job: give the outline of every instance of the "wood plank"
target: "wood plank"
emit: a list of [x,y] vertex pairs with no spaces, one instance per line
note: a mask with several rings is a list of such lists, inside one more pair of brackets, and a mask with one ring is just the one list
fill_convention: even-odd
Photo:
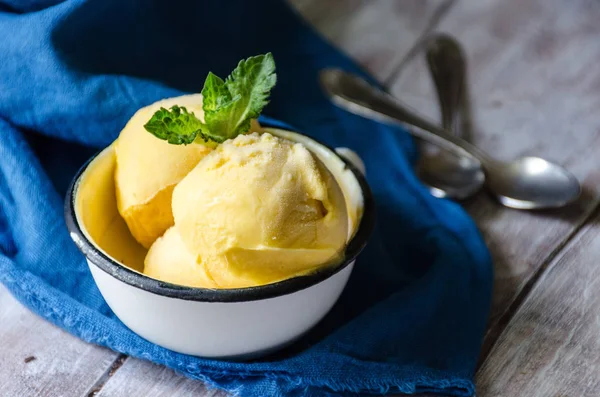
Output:
[[422,35],[436,23],[452,0],[333,0],[326,1],[318,0],[288,0],[320,33],[355,59],[379,80],[384,81],[391,76]]
[[117,354],[109,350],[89,344],[74,337],[33,314],[14,299],[4,286],[0,284],[0,394],[4,396],[82,396],[87,394],[90,389],[111,365]]
[[133,397],[137,396],[150,397],[225,397],[226,393],[212,389],[207,388],[202,382],[189,379],[177,374],[168,368],[145,361],[136,359],[128,359],[118,371],[112,376],[101,390],[96,396],[99,397]]
[[[596,67],[600,60],[600,26],[597,22],[600,17],[600,3],[586,0],[461,0],[453,7],[437,29],[455,35],[464,45],[468,58],[472,109],[476,144],[499,158],[508,159],[527,154],[545,157],[565,165],[585,183],[586,192],[580,202],[568,209],[557,211],[525,212],[502,208],[486,195],[480,195],[465,206],[476,220],[494,257],[496,280],[490,332],[486,341],[486,348],[491,346],[519,299],[519,294],[526,291],[543,269],[550,254],[556,251],[588,217],[598,202],[600,174],[600,111],[600,70]],[[418,56],[407,65],[393,86],[393,94],[432,117],[437,117],[436,97],[422,56]]]
[[507,327],[479,372],[477,379],[478,395],[486,397],[515,396],[546,397],[551,396],[600,396],[600,267],[597,262],[600,257],[600,215],[597,215],[568,246],[566,250],[554,261]]

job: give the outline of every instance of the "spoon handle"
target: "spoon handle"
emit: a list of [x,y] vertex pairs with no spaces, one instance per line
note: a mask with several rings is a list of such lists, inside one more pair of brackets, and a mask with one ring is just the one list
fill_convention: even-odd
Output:
[[455,39],[445,34],[435,34],[428,42],[426,50],[426,58],[431,76],[436,88],[441,112],[442,124],[443,128],[454,133],[458,137],[460,129],[457,122],[459,111],[461,107],[465,90],[466,62],[462,49]]
[[460,138],[455,136],[443,128],[439,127],[435,123],[420,115],[390,95],[375,87],[359,77],[345,72],[339,69],[323,69],[320,75],[320,80],[323,88],[334,104],[348,111],[366,118],[390,124],[408,125],[418,128],[408,128],[409,133],[419,138],[439,146],[456,154],[478,160],[485,166],[493,166],[494,161],[479,149]]

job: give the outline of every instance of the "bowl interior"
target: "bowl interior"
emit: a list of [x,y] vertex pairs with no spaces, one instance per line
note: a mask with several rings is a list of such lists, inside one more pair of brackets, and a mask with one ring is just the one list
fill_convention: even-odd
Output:
[[116,158],[113,144],[105,149],[91,161],[81,176],[75,190],[75,213],[83,232],[90,242],[115,261],[139,272],[143,271],[143,264],[147,250],[136,241],[131,234],[125,222],[119,213],[117,207],[114,174],[116,163]]
[[[97,248],[116,262],[142,274],[147,250],[134,239],[117,209],[114,175],[116,163],[114,146],[110,145],[91,161],[80,177],[75,186],[74,195],[74,203],[75,215],[85,237]],[[264,129],[274,135],[304,144],[312,153],[318,157],[331,172],[342,189],[346,201],[349,218],[349,232],[348,241],[350,241],[356,232],[364,211],[364,198],[361,186],[354,173],[341,158],[328,148],[306,136],[293,132],[271,128]]]

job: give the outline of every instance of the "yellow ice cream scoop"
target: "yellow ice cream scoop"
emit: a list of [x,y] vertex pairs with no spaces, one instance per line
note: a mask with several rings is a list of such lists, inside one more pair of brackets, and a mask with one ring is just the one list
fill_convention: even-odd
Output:
[[[145,261],[145,273],[162,280],[185,285],[225,288],[238,288],[267,284],[314,271],[322,266],[339,263],[348,237],[349,220],[344,195],[334,178],[324,165],[303,145],[265,133],[261,135],[255,134],[241,135],[220,145],[200,161],[197,166],[174,188],[172,204],[175,226],[153,245]],[[178,250],[186,249],[185,254],[178,254],[167,260],[167,251],[174,252],[177,243]]]
[[[173,224],[173,217],[171,209],[171,198],[174,186],[191,171],[202,158],[213,149],[200,144],[180,145],[172,145],[165,141],[156,138],[145,130],[144,125],[160,107],[169,108],[174,105],[184,106],[199,118],[203,119],[202,94],[195,94],[166,99],[143,108],[136,112],[121,132],[115,144],[116,164],[115,179],[117,203],[119,212],[125,221],[131,233],[140,244],[147,248]],[[258,131],[259,125],[255,121],[252,125],[253,131]]]
[[201,264],[197,263],[182,241],[181,237],[177,232],[175,228],[171,227],[164,235],[156,240],[146,255],[144,273],[150,277],[180,285],[207,288],[215,288],[216,286],[213,281],[209,278]]

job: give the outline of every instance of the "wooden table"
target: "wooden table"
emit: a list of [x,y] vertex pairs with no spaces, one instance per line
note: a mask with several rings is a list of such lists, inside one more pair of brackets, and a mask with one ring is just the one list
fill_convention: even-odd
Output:
[[[477,222],[493,254],[496,277],[493,306],[476,380],[479,396],[540,396],[600,396],[600,215],[597,210],[600,194],[600,2],[591,0],[293,0],[294,5],[328,38],[346,51],[403,100],[437,118],[437,105],[421,50],[424,38],[432,31],[445,31],[457,37],[466,47],[469,59],[470,85],[476,144],[504,159],[531,153],[558,161],[573,171],[585,185],[585,194],[577,205],[562,211],[524,212],[503,208],[483,193],[464,205]],[[200,382],[186,379],[165,368],[94,346],[75,338],[25,310],[0,285],[0,395],[5,396],[126,396],[130,397],[225,396],[222,392],[209,391]]]

